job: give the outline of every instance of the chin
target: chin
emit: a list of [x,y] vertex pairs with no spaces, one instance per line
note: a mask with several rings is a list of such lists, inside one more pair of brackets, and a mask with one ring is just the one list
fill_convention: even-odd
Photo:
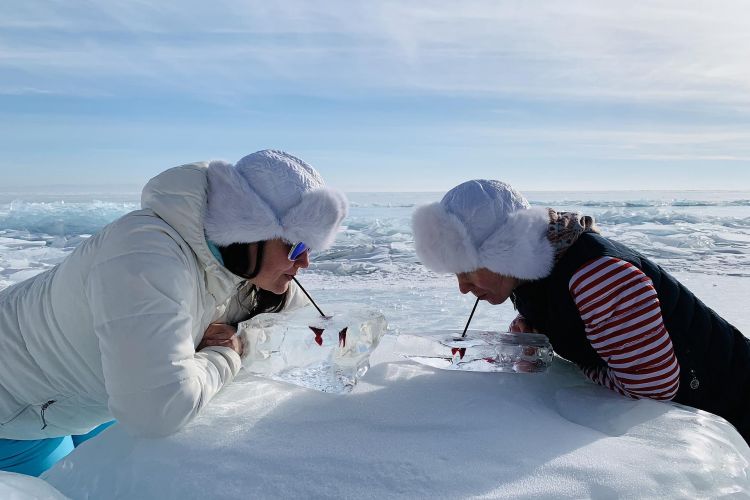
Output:
[[507,298],[490,298],[486,300],[492,305],[499,305],[503,303],[504,303]]

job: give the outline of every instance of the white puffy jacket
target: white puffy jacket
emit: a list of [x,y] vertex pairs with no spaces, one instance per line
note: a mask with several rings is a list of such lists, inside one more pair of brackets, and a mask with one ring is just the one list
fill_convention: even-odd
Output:
[[[54,268],[0,292],[0,439],[33,439],[83,433],[114,417],[134,435],[155,436],[171,434],[192,419],[240,369],[240,357],[229,347],[212,347],[195,350],[210,322],[235,322],[242,318],[237,293],[241,280],[220,265],[211,253],[205,240],[202,221],[206,202],[206,162],[175,167],[153,178],[142,191],[142,209],[125,215],[76,248],[66,260]],[[307,302],[292,282],[284,308],[297,307]]]

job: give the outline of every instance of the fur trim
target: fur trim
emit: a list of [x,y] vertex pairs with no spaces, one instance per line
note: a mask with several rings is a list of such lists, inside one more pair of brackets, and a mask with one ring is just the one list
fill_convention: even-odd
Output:
[[303,241],[313,250],[322,250],[329,247],[334,241],[338,227],[348,211],[348,204],[344,195],[333,189],[321,187],[302,193],[300,202],[285,213],[280,221],[273,210],[236,170],[231,164],[219,161],[210,162],[208,172],[209,200],[204,220],[204,225],[208,238],[219,246],[226,246],[233,243],[247,243],[278,238],[291,242]]
[[438,202],[416,208],[412,217],[413,232],[416,254],[424,265],[436,272],[457,273],[470,271],[480,267],[477,252],[464,226],[455,215],[449,212]]
[[547,210],[539,208],[522,209],[510,214],[506,223],[496,229],[477,249],[462,222],[454,215],[445,210],[441,203],[438,202],[416,208],[412,218],[413,231],[416,253],[423,264],[435,272],[457,273],[473,271],[483,266],[497,273],[522,279],[539,279],[548,275],[552,268],[554,253],[552,246],[546,238],[546,231],[549,221]]
[[332,245],[335,239],[337,230],[348,210],[348,202],[343,194],[330,188],[321,187],[310,191],[304,194],[300,203],[290,209],[284,216],[282,222],[282,233],[277,236],[291,242],[303,241],[311,248],[318,250],[326,249]]
[[207,209],[204,220],[204,225],[208,239],[221,246],[227,246],[233,243],[247,243],[267,239],[255,236],[281,232],[280,222],[272,210],[236,171],[231,164],[221,161],[214,161],[209,164],[207,176],[208,180],[208,191],[209,195]]
[[549,215],[547,209],[536,207],[517,211],[509,214],[506,223],[496,229],[482,244],[479,250],[480,258],[480,267],[485,267],[494,272],[507,276],[530,280],[545,278],[552,270],[554,255],[554,250],[547,237],[547,230],[549,223]]

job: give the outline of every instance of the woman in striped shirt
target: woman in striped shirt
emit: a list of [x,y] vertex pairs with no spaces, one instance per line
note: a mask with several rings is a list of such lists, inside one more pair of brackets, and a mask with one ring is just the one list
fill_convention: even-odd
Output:
[[508,185],[498,181],[478,180],[465,182],[449,191],[440,202],[417,208],[413,218],[416,251],[424,265],[436,271],[456,273],[460,290],[497,305],[511,298],[519,314],[510,327],[511,331],[536,331],[548,336],[557,354],[577,364],[588,378],[625,396],[677,402],[715,413],[730,421],[748,442],[750,429],[750,341],[660,267],[636,251],[600,235],[591,218],[547,209],[531,208],[523,196]]

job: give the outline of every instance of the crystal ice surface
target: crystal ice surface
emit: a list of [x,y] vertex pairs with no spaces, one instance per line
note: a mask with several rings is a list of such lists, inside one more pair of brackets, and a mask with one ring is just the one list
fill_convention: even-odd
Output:
[[547,337],[541,334],[529,333],[498,332],[471,330],[463,338],[461,330],[443,330],[427,334],[400,334],[398,340],[397,349],[406,357],[414,361],[437,368],[452,370],[496,372],[515,372],[530,373],[545,372],[553,360],[554,354]]
[[349,393],[369,368],[369,358],[372,351],[377,346],[387,327],[386,320],[380,312],[357,305],[338,304],[334,309],[325,311],[331,315],[324,318],[311,306],[287,312],[262,314],[238,325],[238,330],[244,343],[244,355],[243,366],[249,371],[257,375],[330,393]]

